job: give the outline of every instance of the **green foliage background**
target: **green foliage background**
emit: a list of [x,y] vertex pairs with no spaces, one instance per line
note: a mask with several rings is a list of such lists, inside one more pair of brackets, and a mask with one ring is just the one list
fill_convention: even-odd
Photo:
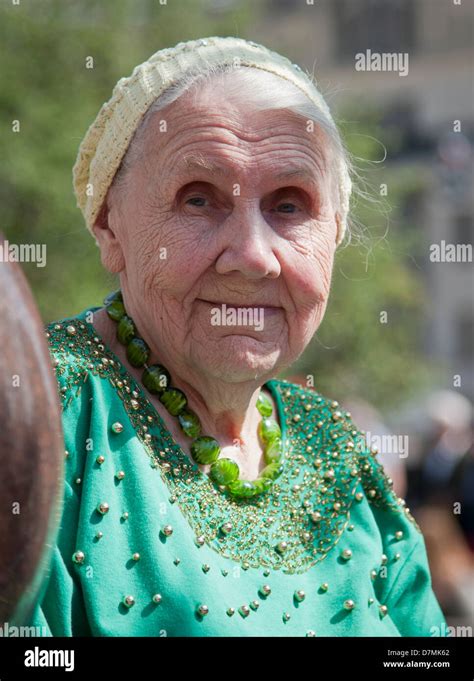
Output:
[[[12,243],[47,243],[47,265],[44,269],[28,263],[23,266],[45,322],[77,313],[89,306],[98,305],[115,282],[102,268],[97,247],[85,228],[73,195],[71,171],[81,139],[119,78],[125,76],[155,51],[183,40],[214,35],[234,35],[259,41],[253,30],[263,6],[249,0],[241,2],[231,11],[212,11],[204,0],[182,0],[161,5],[157,0],[22,0],[18,6],[6,0],[0,9],[0,39],[3,67],[0,71],[0,193],[3,235]],[[421,242],[414,225],[404,224],[396,211],[410,193],[423,191],[423,177],[383,166],[369,166],[370,183],[377,198],[380,182],[390,185],[389,202],[393,209],[388,216],[385,203],[361,201],[355,208],[355,221],[363,226],[365,237],[338,251],[333,276],[332,293],[325,320],[305,354],[287,375],[314,374],[316,389],[331,396],[360,395],[378,406],[384,413],[440,377],[441,369],[430,364],[422,353],[422,323],[427,305],[421,278],[411,264]],[[342,124],[350,150],[361,159],[380,159],[380,139],[386,144],[388,155],[398,142],[378,128],[378,111],[344,112]],[[86,57],[93,56],[94,69],[86,69]],[[379,323],[382,310],[388,313],[388,324]],[[12,132],[12,121],[20,121],[20,133]],[[268,46],[278,50],[278,43]]]

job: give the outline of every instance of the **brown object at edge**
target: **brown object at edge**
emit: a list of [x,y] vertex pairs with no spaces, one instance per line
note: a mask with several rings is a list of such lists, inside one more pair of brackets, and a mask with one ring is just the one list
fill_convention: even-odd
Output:
[[[25,277],[19,265],[3,261],[0,265],[0,469],[0,627],[3,623],[22,624],[31,613],[41,589],[48,565],[49,547],[59,522],[62,496],[64,448],[57,386],[40,316]],[[14,376],[19,376],[19,386],[14,386]]]

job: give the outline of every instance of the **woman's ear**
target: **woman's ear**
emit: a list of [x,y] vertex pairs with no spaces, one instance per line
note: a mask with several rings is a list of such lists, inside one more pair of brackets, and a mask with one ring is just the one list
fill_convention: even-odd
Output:
[[106,197],[92,228],[93,234],[101,252],[101,261],[104,267],[111,273],[120,273],[125,267],[125,261],[121,244],[117,236],[115,227],[112,223],[110,210],[108,204],[108,197]]

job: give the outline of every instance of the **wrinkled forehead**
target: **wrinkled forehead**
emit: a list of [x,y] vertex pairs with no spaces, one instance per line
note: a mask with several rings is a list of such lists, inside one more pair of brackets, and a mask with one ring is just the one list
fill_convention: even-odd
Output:
[[255,107],[243,97],[241,102],[221,100],[217,91],[213,94],[206,93],[203,98],[186,94],[160,111],[154,113],[145,132],[143,151],[148,157],[147,164],[165,164],[171,169],[183,172],[207,168],[219,171],[219,162],[233,159],[235,163],[255,164],[261,159],[280,157],[287,163],[290,158],[310,169],[314,166],[315,175],[330,166],[331,153],[326,134],[320,127],[300,114],[285,108],[273,108],[266,111]]

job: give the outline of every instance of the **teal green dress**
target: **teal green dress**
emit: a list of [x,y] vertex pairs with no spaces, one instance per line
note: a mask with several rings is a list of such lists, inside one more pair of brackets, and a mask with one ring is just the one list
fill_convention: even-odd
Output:
[[268,493],[254,499],[232,500],[222,493],[176,443],[145,392],[87,321],[87,311],[46,327],[61,398],[66,462],[62,515],[43,587],[28,625],[42,627],[41,634],[57,636],[442,636],[447,624],[432,589],[423,536],[413,516],[392,490],[391,482],[348,413],[319,393],[278,379],[266,383],[275,400],[287,448],[283,473]]

